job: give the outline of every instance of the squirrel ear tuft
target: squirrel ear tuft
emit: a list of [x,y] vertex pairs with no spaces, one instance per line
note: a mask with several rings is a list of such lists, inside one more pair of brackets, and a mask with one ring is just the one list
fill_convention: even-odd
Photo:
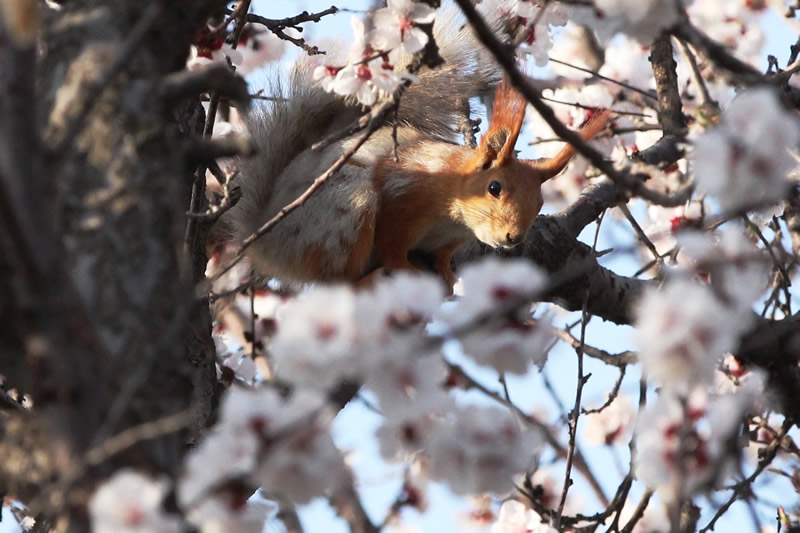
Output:
[[504,81],[496,91],[490,124],[486,133],[482,138],[479,150],[486,155],[495,155],[492,159],[496,159],[497,166],[503,166],[513,155],[516,142],[519,136],[524,118],[526,102],[520,94]]
[[[540,172],[540,180],[542,183],[555,176],[565,168],[575,154],[575,150],[573,146],[568,144],[556,156],[547,159],[529,160],[523,160],[521,161]],[[589,119],[578,132],[580,136],[584,141],[588,141],[608,126],[611,121],[611,111],[607,109],[598,108],[591,114]]]

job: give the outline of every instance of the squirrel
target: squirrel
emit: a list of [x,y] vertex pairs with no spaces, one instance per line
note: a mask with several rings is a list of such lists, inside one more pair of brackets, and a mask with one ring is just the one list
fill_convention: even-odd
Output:
[[[438,17],[433,31],[444,66],[419,72],[418,79],[402,95],[393,126],[388,124],[375,131],[366,143],[304,205],[292,212],[246,251],[256,273],[296,282],[367,282],[379,272],[398,270],[417,270],[407,257],[410,250],[432,253],[437,271],[449,289],[456,280],[450,264],[454,251],[474,236],[492,247],[512,247],[522,242],[542,207],[541,183],[561,172],[575,152],[569,145],[553,158],[545,160],[517,160],[514,149],[523,121],[526,103],[522,96],[503,83],[502,70],[479,44],[468,26],[459,24],[456,17]],[[355,142],[352,136],[315,152],[312,144],[346,127],[359,117],[359,109],[340,97],[325,91],[312,80],[313,61],[303,57],[294,65],[286,98],[253,112],[245,119],[258,152],[253,158],[239,160],[242,200],[222,218],[237,239],[244,239],[299,195]],[[470,112],[470,99],[482,99],[491,114],[490,124],[477,149],[458,143],[458,121]],[[606,126],[608,111],[601,111],[582,128],[581,137],[588,140]]]

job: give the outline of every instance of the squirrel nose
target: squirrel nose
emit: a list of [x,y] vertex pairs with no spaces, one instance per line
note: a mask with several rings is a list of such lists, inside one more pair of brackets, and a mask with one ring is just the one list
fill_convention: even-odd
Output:
[[523,235],[521,234],[516,234],[512,235],[511,233],[507,233],[506,238],[507,243],[510,245],[515,245],[520,243],[523,239]]

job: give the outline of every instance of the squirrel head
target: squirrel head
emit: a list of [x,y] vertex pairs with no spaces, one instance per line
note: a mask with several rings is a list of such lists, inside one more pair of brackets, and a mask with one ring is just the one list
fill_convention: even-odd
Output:
[[[479,240],[493,247],[511,248],[521,243],[532,226],[543,204],[541,189],[542,184],[559,173],[567,164],[574,154],[574,149],[569,145],[553,158],[541,160],[522,160],[517,158],[514,148],[522,126],[526,104],[525,99],[504,82],[497,90],[490,125],[479,146],[459,171],[465,175],[462,192],[454,206],[464,224],[468,226]],[[605,127],[609,117],[607,109],[595,113],[580,132],[584,139],[590,138]]]
[[[575,149],[569,144],[551,159],[517,159],[514,149],[525,115],[526,100],[504,82],[497,91],[488,130],[481,140],[481,144],[459,170],[464,176],[462,193],[453,205],[461,221],[468,226],[479,240],[495,248],[511,248],[523,242],[542,207],[542,184],[563,170],[575,154]],[[590,139],[607,126],[611,112],[605,108],[595,111],[579,132],[584,141]]]

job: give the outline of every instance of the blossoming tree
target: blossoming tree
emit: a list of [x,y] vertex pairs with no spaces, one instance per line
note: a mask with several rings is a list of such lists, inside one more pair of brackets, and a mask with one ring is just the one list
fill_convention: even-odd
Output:
[[[160,2],[0,0],[0,318],[0,494],[4,495],[2,529],[125,532],[331,530],[304,514],[309,502],[325,501],[354,533],[398,529],[425,514],[436,487],[466,503],[469,526],[498,533],[570,531],[799,531],[800,454],[795,426],[800,418],[800,326],[794,282],[800,265],[798,41],[765,52],[767,34],[798,32],[797,2],[778,0],[454,0],[390,0],[351,14],[351,43],[314,42],[308,35],[350,9],[346,5],[274,19],[270,3],[210,0]],[[387,121],[424,69],[441,68],[431,27],[445,19],[471,27],[488,56],[530,104],[525,128],[530,156],[553,156],[569,141],[580,155],[544,191],[550,215],[541,215],[521,246],[499,253],[473,242],[455,258],[459,280],[452,298],[434,275],[395,274],[366,289],[324,284],[301,287],[253,275],[242,252],[282,219],[271,220],[241,244],[218,239],[212,224],[239,199],[236,165],[254,152],[241,116],[253,105],[281,105],[280,86],[247,85],[244,77],[295,52],[317,57],[314,81],[364,112],[349,132],[373,129]],[[573,133],[600,108],[612,110],[612,127],[590,143]],[[346,449],[340,430],[359,432],[367,425],[375,460],[355,466],[365,449]],[[388,471],[396,493],[391,502],[376,502],[367,478]],[[460,130],[466,143],[474,142],[480,121],[466,110]],[[324,177],[285,209],[294,209],[324,184]],[[338,423],[357,408],[361,423]]]

